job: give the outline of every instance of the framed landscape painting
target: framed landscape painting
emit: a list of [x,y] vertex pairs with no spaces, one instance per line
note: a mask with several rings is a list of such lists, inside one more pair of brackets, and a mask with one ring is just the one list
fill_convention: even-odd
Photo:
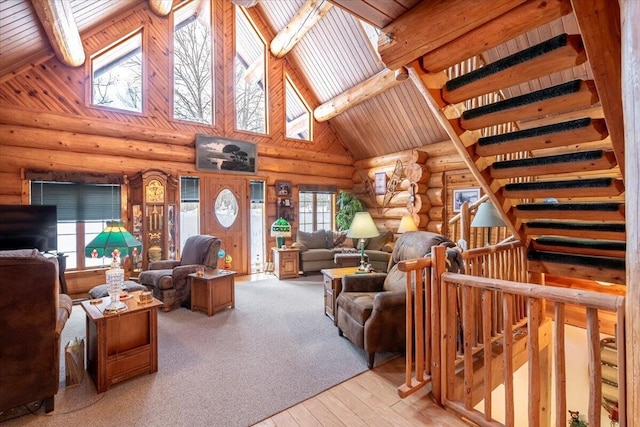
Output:
[[253,174],[257,173],[257,145],[250,142],[214,136],[200,134],[196,134],[196,169],[204,171],[249,173]]
[[465,189],[459,189],[453,190],[453,212],[459,212],[463,203],[467,201],[471,204],[477,201],[480,197],[480,188],[469,188]]

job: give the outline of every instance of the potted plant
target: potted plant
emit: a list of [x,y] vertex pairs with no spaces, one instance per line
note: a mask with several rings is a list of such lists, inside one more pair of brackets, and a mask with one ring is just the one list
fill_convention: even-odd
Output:
[[355,213],[365,211],[366,207],[362,201],[361,201],[352,194],[346,191],[341,190],[337,199],[338,210],[336,214],[336,226],[339,232],[340,231],[348,230],[355,215]]

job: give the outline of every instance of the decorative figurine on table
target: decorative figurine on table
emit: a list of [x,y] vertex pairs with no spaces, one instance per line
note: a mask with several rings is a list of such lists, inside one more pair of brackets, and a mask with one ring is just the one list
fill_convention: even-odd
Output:
[[569,418],[568,423],[570,427],[587,427],[588,423],[580,419],[579,412],[580,411],[573,411],[569,410],[570,416],[570,420]]
[[227,270],[231,270],[232,266],[232,258],[230,255],[226,255],[225,260],[224,269]]

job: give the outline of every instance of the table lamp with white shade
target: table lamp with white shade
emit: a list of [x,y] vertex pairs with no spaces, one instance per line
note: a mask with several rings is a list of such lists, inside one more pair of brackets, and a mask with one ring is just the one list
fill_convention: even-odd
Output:
[[357,273],[363,273],[367,272],[365,265],[364,251],[365,243],[365,239],[379,236],[379,232],[371,216],[368,212],[356,212],[350,227],[347,233],[347,237],[360,239],[359,243],[361,252],[361,258],[360,265],[358,268]]
[[487,245],[491,243],[491,239],[490,236],[492,227],[501,227],[506,225],[491,202],[485,202],[479,205],[474,218],[470,226],[473,227],[488,227],[487,241]]
[[402,217],[398,228],[397,233],[402,234],[411,231],[415,231],[419,230],[411,214],[407,214]]

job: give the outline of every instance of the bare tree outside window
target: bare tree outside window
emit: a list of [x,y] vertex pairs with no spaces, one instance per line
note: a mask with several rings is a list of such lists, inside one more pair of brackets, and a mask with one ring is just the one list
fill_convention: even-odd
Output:
[[174,117],[178,119],[209,124],[212,124],[212,77],[211,34],[210,26],[203,25],[199,19],[189,19],[181,25],[177,26],[174,33]]
[[265,133],[265,119],[264,115],[265,99],[265,93],[262,87],[257,83],[252,84],[246,81],[245,76],[247,68],[236,57],[236,79],[236,124],[238,129],[261,133]]

